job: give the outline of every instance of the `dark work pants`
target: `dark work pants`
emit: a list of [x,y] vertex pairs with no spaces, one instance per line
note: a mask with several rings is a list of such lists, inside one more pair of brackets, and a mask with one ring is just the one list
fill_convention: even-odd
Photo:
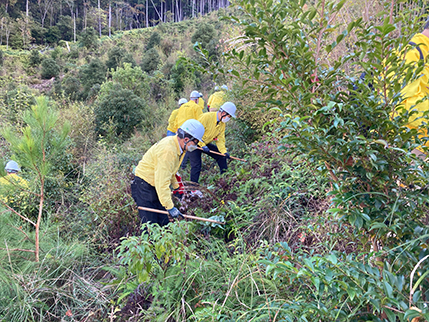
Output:
[[181,164],[181,168],[184,170],[186,167],[189,159],[189,155],[186,151],[185,154],[185,155],[183,159]]
[[[151,208],[165,211],[166,209],[162,206],[160,202],[155,188],[139,177],[135,176],[134,180],[132,181],[131,188],[132,196],[138,206]],[[169,219],[167,214],[161,214],[148,211],[140,210],[139,208],[139,215],[141,219],[141,223],[151,222],[152,223],[157,223],[161,226],[165,226],[169,223]]]
[[[204,153],[215,159],[220,168],[220,172],[223,173],[227,170],[227,160],[225,156],[223,156],[211,153],[206,153],[199,149],[192,152],[187,152],[189,155],[191,166],[191,175],[190,180],[193,182],[198,183],[202,165],[201,154]],[[219,152],[217,146],[213,144],[208,144],[207,147],[212,151]]]

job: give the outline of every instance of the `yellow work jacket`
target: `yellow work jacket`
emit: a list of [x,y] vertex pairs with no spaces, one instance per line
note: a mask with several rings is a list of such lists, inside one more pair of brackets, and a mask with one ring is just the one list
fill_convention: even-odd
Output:
[[183,104],[179,109],[176,119],[176,129],[178,129],[183,123],[189,119],[194,119],[198,120],[199,116],[203,113],[201,107],[192,100],[188,102]]
[[168,130],[175,133],[177,131],[176,124],[176,119],[179,109],[174,109],[176,110],[173,110],[168,120],[168,125],[167,130]]
[[3,202],[10,203],[15,200],[14,196],[17,196],[18,198],[22,198],[24,194],[24,190],[29,190],[28,182],[24,179],[19,176],[15,173],[13,173],[0,178],[0,198]]
[[177,189],[179,186],[175,177],[185,153],[181,153],[183,152],[179,145],[177,136],[170,136],[164,138],[153,146],[146,152],[136,168],[135,175],[139,177],[155,188],[161,204],[168,210],[174,207],[169,186],[172,185],[173,189]]
[[225,103],[226,99],[226,93],[223,91],[220,91],[213,93],[210,97],[207,104],[210,110],[210,112],[218,111],[221,106]]
[[[410,129],[416,128],[421,125],[423,121],[428,123],[429,119],[422,118],[424,112],[429,110],[429,99],[417,104],[415,103],[429,95],[429,64],[426,64],[419,78],[408,84],[403,88],[401,92],[404,99],[401,104],[408,110],[416,110],[419,112],[410,117],[407,127],[412,128]],[[422,34],[416,34],[411,40],[410,42],[414,42],[420,48],[425,60],[429,52],[429,38]],[[415,48],[409,48],[405,56],[405,63],[410,64],[417,63],[421,60],[419,51]]]
[[200,97],[199,100],[198,104],[200,107],[202,111],[203,113],[204,111],[205,103],[203,99],[203,98]]
[[205,132],[203,138],[204,143],[200,142],[199,144],[201,147],[212,142],[215,142],[218,149],[223,154],[227,152],[225,145],[225,126],[226,124],[222,122],[218,122],[217,117],[217,112],[209,112],[201,115],[198,120],[201,122],[205,129]]

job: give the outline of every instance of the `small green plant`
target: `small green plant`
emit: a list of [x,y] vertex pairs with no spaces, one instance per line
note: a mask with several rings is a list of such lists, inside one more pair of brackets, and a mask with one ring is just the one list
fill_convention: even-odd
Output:
[[154,31],[152,33],[146,46],[146,51],[147,51],[159,45],[161,41],[161,37],[158,32]]
[[148,73],[151,73],[157,70],[158,66],[160,62],[160,57],[158,52],[155,48],[151,48],[151,49],[145,52],[144,56],[140,65],[142,70]]
[[86,99],[91,89],[95,85],[101,85],[105,81],[106,77],[106,68],[104,64],[97,58],[90,61],[89,64],[82,66],[79,72],[79,79],[83,87],[83,92],[82,94],[84,99]]
[[99,43],[96,31],[92,27],[88,27],[81,33],[80,38],[80,45],[87,48],[88,49],[97,49],[99,45]]
[[42,61],[42,59],[38,50],[36,49],[32,49],[30,53],[29,62],[30,66],[34,67],[38,67]]
[[[36,105],[32,106],[31,111],[26,111],[23,117],[26,127],[23,128],[21,133],[17,133],[13,128],[9,127],[2,129],[2,136],[8,141],[11,150],[17,157],[21,165],[27,169],[36,178],[39,192],[35,195],[39,198],[39,204],[37,217],[35,221],[24,216],[2,202],[10,211],[18,216],[28,224],[34,225],[35,233],[35,245],[34,250],[30,250],[35,254],[36,263],[39,261],[40,246],[40,227],[44,210],[47,178],[52,167],[51,163],[57,154],[63,152],[63,148],[66,143],[66,139],[70,128],[67,123],[62,127],[60,133],[56,134],[58,115],[49,107],[47,98],[42,96],[36,99]],[[50,145],[47,144],[50,139]],[[4,171],[2,166],[1,171]]]
[[50,79],[58,76],[60,72],[60,68],[56,61],[54,59],[50,58],[46,58],[42,61],[42,65],[41,74],[42,79]]

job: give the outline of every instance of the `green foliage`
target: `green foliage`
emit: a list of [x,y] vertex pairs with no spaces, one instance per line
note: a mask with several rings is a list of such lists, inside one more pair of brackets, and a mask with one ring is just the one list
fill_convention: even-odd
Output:
[[126,51],[116,46],[115,45],[108,53],[108,60],[106,61],[106,65],[109,71],[113,69],[114,71],[120,65],[123,59],[127,53],[126,52]]
[[42,61],[41,55],[37,49],[32,49],[30,53],[29,62],[30,66],[34,67],[38,67]]
[[148,42],[146,46],[146,51],[147,51],[159,45],[161,41],[161,38],[158,32],[154,31],[155,32],[152,32]]
[[42,61],[42,65],[41,74],[42,79],[49,79],[53,77],[57,77],[58,76],[60,72],[60,68],[56,61],[54,59],[50,58],[46,58]]
[[60,16],[56,25],[56,26],[59,30],[60,34],[60,39],[67,41],[71,41],[73,38],[73,21],[72,17],[68,16]]
[[[393,267],[386,263],[382,266],[382,270],[371,264],[371,254],[348,255],[341,253],[333,252],[326,256],[301,254],[294,253],[286,243],[282,243],[271,249],[267,249],[265,253],[266,259],[259,261],[266,268],[266,274],[281,284],[285,283],[294,285],[293,289],[283,289],[284,292],[293,293],[293,297],[301,300],[292,302],[274,301],[267,310],[279,318],[287,320],[299,317],[297,321],[319,320],[334,321],[358,321],[371,319],[376,315],[386,314],[388,321],[405,321],[409,318],[414,317],[428,318],[429,311],[419,293],[409,301],[409,295],[407,291],[407,282],[408,276],[399,274]],[[371,311],[366,310],[371,306]],[[419,313],[415,308],[420,309]]]
[[89,64],[82,66],[79,72],[79,79],[83,87],[83,98],[86,98],[88,95],[90,90],[96,85],[101,85],[105,81],[106,75],[106,69],[104,64],[97,58],[94,58]]
[[52,26],[47,29],[44,34],[44,38],[47,44],[56,44],[61,38],[61,33],[58,27],[56,26]]
[[19,86],[6,92],[3,98],[3,101],[1,105],[1,113],[4,123],[14,126],[18,128],[23,125],[22,116],[25,111],[30,110],[30,106],[35,105],[35,98],[33,92],[26,86]]
[[[94,315],[101,319],[101,315],[105,315],[110,307],[107,303],[108,291],[99,282],[98,272],[105,274],[100,270],[101,262],[91,254],[91,249],[84,244],[65,240],[58,235],[62,228],[51,221],[45,221],[41,232],[44,237],[41,242],[42,256],[40,263],[31,262],[30,253],[17,252],[12,249],[28,249],[35,238],[34,231],[22,225],[22,220],[4,212],[0,218],[0,233],[2,237],[2,244],[0,248],[0,256],[5,259],[0,265],[0,320],[5,320],[13,322],[52,320],[52,315],[59,316],[66,316],[66,312],[70,310],[75,318],[84,319],[90,311],[99,312]],[[92,270],[87,270],[85,266],[91,266]],[[65,287],[72,284],[74,287]]]
[[174,91],[178,94],[180,94],[184,91],[185,87],[186,84],[192,81],[193,83],[193,75],[190,70],[186,67],[182,61],[178,60],[174,66],[171,73],[171,78],[173,81],[173,87]]
[[78,78],[69,75],[69,76],[64,77],[62,81],[62,88],[65,94],[72,100],[76,100],[79,98],[80,90],[80,82]]
[[114,83],[117,83],[121,85],[123,89],[127,89],[132,91],[136,95],[142,98],[147,98],[150,94],[150,89],[149,85],[150,81],[150,77],[145,73],[142,72],[141,68],[137,66],[135,67],[128,63],[124,63],[123,67],[117,68],[112,74],[112,82],[107,82],[102,85],[101,92],[101,96],[110,90]]
[[158,52],[155,48],[151,48],[151,49],[146,51],[142,59],[140,66],[142,70],[148,73],[151,73],[157,69],[160,62],[160,57]]
[[215,30],[213,26],[207,23],[202,23],[198,25],[198,26],[191,39],[192,43],[196,43],[200,44],[203,49],[207,50],[208,56],[214,60],[217,60],[218,55],[219,55],[217,47],[219,41]]
[[96,31],[91,27],[87,27],[81,34],[79,40],[80,45],[87,48],[88,49],[97,49],[99,45],[99,43]]
[[129,138],[135,130],[136,128],[140,127],[143,121],[145,121],[145,126],[149,125],[150,113],[149,108],[143,99],[135,95],[131,90],[125,89],[118,83],[114,83],[107,93],[104,93],[95,104],[95,121],[97,134],[105,136],[109,133],[108,126],[113,126],[113,134],[118,137],[125,139]]

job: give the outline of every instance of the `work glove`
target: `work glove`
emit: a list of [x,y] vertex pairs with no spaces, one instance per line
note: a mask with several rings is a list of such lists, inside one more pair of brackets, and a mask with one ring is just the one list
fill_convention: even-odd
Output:
[[168,210],[167,210],[169,214],[172,218],[177,219],[180,217],[182,219],[184,218],[181,212],[175,207],[172,208]]
[[207,146],[203,146],[202,148],[205,153],[209,153],[210,151],[210,150]]
[[230,159],[230,157],[229,153],[225,152],[227,153],[224,153],[225,157],[228,159]]

